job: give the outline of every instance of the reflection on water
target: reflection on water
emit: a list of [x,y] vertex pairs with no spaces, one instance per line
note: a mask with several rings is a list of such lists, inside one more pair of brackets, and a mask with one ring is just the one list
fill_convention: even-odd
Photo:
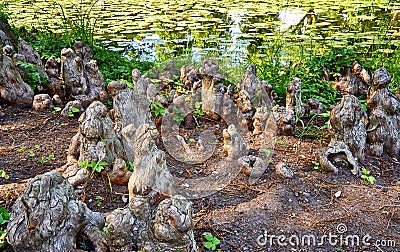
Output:
[[[303,20],[306,22],[306,20],[304,19],[306,15],[306,12],[301,9],[284,9],[286,10],[281,10],[278,17],[280,22],[282,22],[282,24],[278,26],[278,29],[282,30],[290,28],[292,26],[299,25],[299,23]],[[306,24],[308,23],[304,23],[304,25],[308,25]]]
[[[276,43],[277,39],[284,40],[286,48],[281,49],[287,53],[288,60],[304,53],[318,54],[335,47],[357,47],[367,52],[373,44],[383,40],[390,40],[393,45],[399,45],[400,23],[392,21],[400,11],[400,4],[394,1],[378,0],[372,2],[368,0],[348,1],[315,0],[295,1],[251,0],[241,1],[215,0],[199,1],[189,0],[185,1],[169,0],[99,0],[91,11],[97,23],[96,38],[105,42],[111,50],[125,51],[127,55],[145,60],[152,60],[171,57],[190,50],[198,55],[206,53],[221,54],[229,54],[235,62],[242,62],[247,55],[265,55]],[[12,22],[17,26],[34,26],[39,29],[49,29],[55,32],[62,32],[60,8],[53,4],[59,2],[68,17],[76,16],[80,8],[87,11],[90,6],[90,0],[18,0],[10,6]],[[382,38],[382,33],[387,36]]]
[[156,50],[156,46],[165,43],[165,41],[161,39],[159,35],[157,34],[153,34],[150,36],[146,36],[143,40],[133,39],[133,41],[129,42],[119,42],[118,44],[119,48],[113,48],[119,50],[120,48],[124,50],[127,57],[132,57],[140,59],[142,61],[148,61],[152,62],[158,60]]
[[230,45],[226,50],[227,54],[231,55],[232,61],[239,64],[243,62],[247,55],[247,49],[248,41],[243,39],[242,38],[243,34],[240,25],[244,18],[246,10],[228,10],[228,17],[231,21],[231,25],[229,29],[229,34],[231,38]]

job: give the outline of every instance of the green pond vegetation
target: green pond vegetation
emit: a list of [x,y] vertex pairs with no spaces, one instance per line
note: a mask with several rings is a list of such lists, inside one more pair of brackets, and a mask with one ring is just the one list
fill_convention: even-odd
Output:
[[[196,1],[132,0],[113,1],[109,0],[72,0],[68,1],[50,0],[7,0],[0,5],[0,16],[7,16],[17,35],[28,41],[42,56],[44,60],[52,57],[59,61],[61,48],[72,47],[75,40],[80,39],[91,45],[94,51],[94,56],[107,83],[113,80],[123,80],[131,83],[131,72],[135,67],[144,72],[161,62],[190,54],[198,54],[203,57],[228,58],[236,64],[222,64],[222,68],[231,81],[239,81],[247,65],[251,63],[256,64],[258,76],[272,84],[279,97],[284,98],[287,84],[296,76],[303,81],[303,99],[314,98],[320,100],[326,108],[336,104],[341,95],[331,88],[328,82],[322,81],[322,68],[327,67],[333,75],[345,74],[346,68],[356,60],[364,66],[371,74],[379,67],[385,66],[393,77],[391,85],[392,91],[396,90],[399,84],[400,60],[399,46],[400,38],[400,4],[385,0],[331,1],[324,0],[290,1],[247,0],[243,1],[222,1],[212,0],[200,2]],[[141,57],[147,54],[155,57]]]

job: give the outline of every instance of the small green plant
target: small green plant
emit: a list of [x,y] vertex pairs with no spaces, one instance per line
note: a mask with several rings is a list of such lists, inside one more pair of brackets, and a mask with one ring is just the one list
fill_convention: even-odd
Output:
[[202,111],[201,106],[202,106],[202,102],[195,102],[195,109],[194,114],[195,114],[199,116],[204,116],[204,111]]
[[22,152],[26,150],[28,148],[24,145],[22,146],[18,149],[18,152]]
[[180,109],[173,108],[173,114],[174,112],[173,120],[177,122],[183,122],[185,117],[183,113]]
[[369,176],[370,172],[370,171],[366,169],[363,167],[361,171],[362,173],[361,178],[365,180],[370,184],[374,184],[376,182],[376,178],[374,176],[370,175]]
[[35,145],[35,147],[34,145],[35,149],[40,149],[40,145]]
[[113,104],[112,100],[108,99],[110,100],[108,100],[104,103],[107,107],[111,107]]
[[28,153],[29,158],[30,157],[34,157],[35,155],[34,151],[33,150],[29,150]]
[[1,229],[1,226],[9,222],[10,218],[10,215],[6,208],[0,206],[0,249],[2,248],[7,241],[6,234],[7,236],[7,230],[5,229]]
[[102,229],[104,233],[105,231],[105,234],[108,230],[108,226],[109,224],[110,223],[106,222],[105,221],[104,226]]
[[44,156],[40,157],[37,161],[38,163],[42,164],[56,160],[55,159],[55,158],[54,154],[50,154],[49,156]]
[[[78,166],[83,169],[87,169],[89,166],[89,161],[87,160],[82,161],[78,162]],[[93,161],[92,161],[92,162],[96,163]]]
[[100,207],[101,207],[103,203],[102,200],[103,202],[103,197],[98,195],[98,197],[97,195],[95,199],[97,200],[97,206]]
[[132,171],[134,170],[134,164],[132,162],[128,161],[126,161],[126,164],[127,170]]
[[44,156],[40,157],[37,161],[38,163],[43,164],[46,162],[46,158],[47,157]]
[[151,112],[153,112],[156,118],[157,117],[161,115],[162,117],[167,111],[164,107],[162,103],[155,101],[154,100],[151,104]]
[[271,152],[269,149],[262,149],[262,150],[266,156],[266,158],[270,158],[268,160],[269,163],[272,163]]
[[54,107],[52,113],[53,115],[62,110],[61,109],[60,107],[59,107]]
[[206,241],[204,244],[204,248],[208,249],[213,251],[216,250],[217,245],[221,244],[220,243],[220,240],[212,235],[213,234],[207,234],[203,237],[207,240]]
[[69,118],[70,117],[74,117],[75,113],[79,113],[81,111],[77,108],[73,107],[71,107],[69,112],[68,113]]
[[32,90],[35,90],[37,85],[44,84],[48,83],[47,82],[47,80],[44,74],[43,73],[38,71],[38,69],[39,67],[33,64],[20,61],[19,61],[15,64],[25,70],[26,74],[24,81],[28,83],[31,86]]
[[96,162],[97,161],[91,161],[90,164],[88,160],[83,160],[85,161],[78,162],[78,166],[82,168],[83,169],[91,168],[92,170],[92,174],[93,172],[97,172],[99,173],[105,168],[104,166],[109,164],[107,162],[100,160]]
[[7,180],[8,178],[9,180],[9,176],[4,170],[0,169],[0,178],[3,178]]
[[314,169],[316,170],[320,170],[321,169],[320,164],[318,161],[314,160],[312,160],[312,164]]

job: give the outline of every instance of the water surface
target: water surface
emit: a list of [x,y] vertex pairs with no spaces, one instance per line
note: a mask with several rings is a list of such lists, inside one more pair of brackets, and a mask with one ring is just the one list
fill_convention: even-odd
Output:
[[[225,0],[184,1],[164,0],[99,0],[93,6],[89,14],[96,23],[95,35],[97,40],[101,40],[112,50],[121,51],[144,60],[153,60],[172,56],[184,52],[228,54],[234,59],[241,61],[249,55],[265,56],[279,50],[289,61],[298,59],[309,54],[321,54],[334,47],[344,47],[366,52],[374,45],[390,42],[395,49],[400,40],[400,4],[385,0],[369,1],[362,0],[348,1],[309,0],[305,1]],[[33,26],[39,29],[62,32],[62,13],[58,3],[62,6],[65,16],[69,18],[88,11],[90,7],[90,1],[73,0],[69,1],[17,0],[10,6],[12,23],[18,26]]]

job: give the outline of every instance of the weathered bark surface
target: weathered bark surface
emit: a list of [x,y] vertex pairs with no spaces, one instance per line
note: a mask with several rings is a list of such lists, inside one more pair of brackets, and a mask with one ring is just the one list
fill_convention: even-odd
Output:
[[43,73],[44,73],[43,64],[41,60],[41,58],[38,52],[34,50],[32,46],[30,46],[27,42],[20,38],[18,41],[18,54],[24,55],[26,61],[24,62],[33,64],[39,67],[39,71]]
[[75,199],[72,186],[63,178],[59,172],[49,172],[42,175],[38,175],[30,181],[25,192],[21,195],[13,206],[11,212],[11,219],[7,227],[10,243],[15,251],[71,251],[76,249],[76,240],[78,235],[82,235],[90,239],[95,247],[95,251],[107,251],[107,247],[105,237],[101,230],[104,225],[104,219],[101,214],[92,212],[85,204]]
[[33,102],[32,107],[34,110],[52,110],[54,107],[51,97],[47,94],[38,94],[40,95],[35,95],[34,98]]
[[8,22],[9,21],[5,18],[0,17],[0,41],[3,43],[0,43],[0,44],[7,45],[11,45],[16,48],[17,48],[18,44],[18,40],[15,36],[12,28]]
[[[201,108],[207,115],[215,120],[217,120],[223,115],[224,111],[224,106],[223,108],[224,100],[224,95],[226,92],[226,87],[222,84],[216,84],[213,90],[207,89],[202,89],[201,92],[197,91],[192,95],[191,102],[191,111],[195,110],[195,102],[202,101]],[[184,107],[185,105],[180,106]]]
[[191,66],[182,66],[181,71],[181,77],[182,83],[184,88],[188,90],[192,90],[193,87],[201,85],[201,80],[199,71],[198,71],[194,65],[189,65]]
[[27,106],[32,104],[34,93],[30,86],[24,82],[16,66],[11,58],[7,56],[0,52],[0,101],[4,102],[9,105],[16,106]]
[[128,88],[122,89],[122,86],[118,85],[114,85],[113,90],[116,93],[113,98],[113,107],[114,119],[116,124],[115,127],[117,132],[121,132],[123,128],[130,124],[137,128],[143,124],[149,124],[154,125],[154,122],[151,120],[150,103],[146,97],[146,96],[135,94],[132,89]]
[[93,57],[93,53],[90,47],[85,44],[81,41],[76,41],[74,44],[74,49],[76,53],[76,55],[82,59],[84,64],[85,64],[91,61]]
[[108,92],[113,96],[117,95],[118,92],[127,88],[127,86],[125,82],[121,82],[111,81],[107,86]]
[[94,100],[98,100],[103,102],[107,99],[107,95],[106,91],[104,87],[104,78],[100,71],[99,71],[96,60],[89,60],[91,61],[85,63],[84,66],[85,66],[85,70],[84,75],[87,81],[88,88],[88,92],[86,95],[88,96],[90,101]]
[[215,151],[215,146],[211,143],[215,143],[215,138],[213,134],[209,130],[201,133],[197,142],[195,146],[190,147],[190,146],[181,135],[175,135],[174,133],[170,134],[163,134],[163,141],[166,148],[174,151],[170,151],[170,155],[174,157],[175,159],[180,160],[185,160],[186,163],[199,163],[210,158]]
[[134,154],[135,159],[134,162],[134,169],[129,181],[128,187],[129,193],[129,198],[132,199],[136,195],[153,195],[157,193],[171,195],[173,191],[173,178],[169,171],[167,166],[164,152],[157,147],[155,142],[158,137],[158,132],[155,126],[147,124],[143,124],[135,131]]
[[284,107],[276,106],[272,108],[272,113],[276,121],[277,131],[278,135],[293,135],[294,133],[294,126],[296,117],[295,112],[294,110],[288,110]]
[[222,79],[222,77],[219,72],[219,68],[218,64],[217,64],[211,60],[204,60],[202,64],[202,66],[199,70],[200,75],[202,80],[202,89],[205,90],[214,90],[214,89],[217,85],[221,83]]
[[121,158],[116,158],[114,162],[112,170],[108,172],[108,176],[112,184],[121,185],[127,185],[130,177],[132,174],[132,172],[128,170],[125,160]]
[[65,85],[67,96],[71,96],[82,95],[86,93],[87,89],[87,85],[86,80],[83,75],[84,68],[83,63],[81,58],[77,56],[71,48],[64,48],[61,52],[61,75]]
[[[114,124],[109,115],[106,107],[100,101],[94,101],[79,118],[79,130],[72,140],[69,148],[67,160],[68,160],[67,169],[68,174],[63,173],[74,186],[76,181],[81,182],[82,180],[81,175],[89,175],[86,173],[80,172],[81,168],[76,165],[78,161],[83,161],[87,160],[89,162],[105,161],[110,165],[118,158],[124,158],[122,146],[114,130]],[[115,170],[113,174],[118,174]],[[121,167],[115,167],[119,169]],[[125,172],[128,173],[127,169]]]
[[256,69],[254,65],[252,63],[246,70],[241,82],[238,87],[241,90],[246,90],[250,97],[251,95],[251,97],[255,96],[256,90],[260,85],[260,81],[256,75]]
[[[133,211],[129,208],[121,208],[113,211],[106,217],[107,227],[106,235],[108,244],[111,252],[124,251],[138,251],[138,234],[144,232],[143,227],[138,225],[138,219]],[[140,229],[135,231],[135,228]]]
[[323,109],[322,105],[318,100],[314,99],[310,99],[308,100],[309,114],[313,115],[311,114],[317,114],[317,115],[321,114]]
[[262,107],[257,108],[255,114],[253,118],[253,124],[254,128],[253,133],[255,135],[259,135],[263,133],[269,125],[272,115],[272,114],[271,110],[266,107],[262,106]]
[[272,107],[272,113],[276,121],[277,130],[279,135],[293,135],[295,127],[296,116],[300,116],[305,113],[305,109],[302,103],[301,96],[301,81],[299,78],[295,77],[292,82],[289,83],[286,90],[286,107],[280,107],[279,105]]
[[236,86],[239,91],[238,95],[234,96],[238,107],[247,121],[250,126],[253,122],[253,118],[255,111],[255,107],[259,107],[262,106],[271,109],[273,105],[272,102],[272,86],[266,82],[259,79],[256,75],[256,68],[252,63],[246,70],[241,82]]
[[[14,59],[13,56],[15,53],[15,52],[14,48],[10,45],[5,45],[2,50],[2,51],[5,55],[10,57],[10,58]],[[21,56],[23,60],[24,62],[25,60],[25,58],[22,54]],[[14,62],[15,64],[15,61]]]
[[81,100],[87,100],[89,104],[93,100],[105,101],[107,98],[107,94],[104,87],[104,78],[98,69],[97,62],[92,59],[92,53],[90,48],[79,41],[75,43],[76,54],[71,48],[64,48],[61,52],[61,75],[65,85],[66,93],[67,98],[73,98]]
[[[241,82],[238,86],[238,89],[242,91],[246,91],[245,95],[248,95],[250,101],[253,107],[265,106],[266,108],[271,109],[273,105],[272,102],[272,86],[266,82],[258,78],[256,74],[256,67],[251,63],[246,70]],[[239,96],[241,96],[240,94],[239,92]]]
[[359,175],[360,171],[358,166],[358,162],[363,162],[364,158],[364,151],[367,137],[366,126],[368,122],[367,114],[356,97],[352,95],[345,95],[339,104],[332,109],[328,128],[332,137],[327,151],[321,158],[321,164],[326,170],[330,170],[336,172],[338,170],[330,160],[330,155],[343,153],[348,162],[353,166],[352,174]]
[[238,159],[246,155],[247,155],[247,147],[246,143],[238,132],[234,124],[232,124],[228,126],[228,128],[223,130],[223,152],[227,154],[228,159],[233,160]]
[[320,163],[321,167],[324,171],[333,172],[337,174],[340,170],[336,167],[335,163],[342,162],[346,163],[352,167],[351,171],[354,175],[359,176],[361,172],[358,161],[354,157],[348,145],[343,142],[331,141],[330,145],[324,154],[320,158]]
[[[241,90],[240,92],[239,90],[239,95],[237,101],[238,106],[243,114],[244,114],[246,118],[246,119],[253,115],[251,113],[253,108],[252,106],[250,94],[245,90]],[[247,115],[248,113],[248,116],[245,115]]]
[[300,78],[295,77],[292,81],[288,84],[286,94],[286,109],[289,110],[293,110],[297,115],[301,115],[305,113],[305,111],[301,98],[301,89],[302,87]]
[[[145,251],[171,251],[193,252],[197,251],[193,233],[192,206],[190,202],[181,196],[176,196],[162,201],[157,205],[151,204],[149,198],[141,196],[137,196],[130,200],[128,207],[115,210],[107,216],[107,220],[108,225],[106,235],[111,252],[144,250]],[[157,207],[155,211],[150,210]]]
[[331,87],[337,90],[346,94],[361,95],[365,95],[369,85],[370,81],[370,75],[359,63],[355,61],[348,69],[346,74],[344,76],[340,76],[334,83]]
[[57,95],[62,99],[66,98],[65,97],[64,86],[59,72],[58,65],[57,61],[51,58],[52,59],[47,60],[46,64],[45,65],[45,71],[48,77],[47,88],[48,94],[51,96]]
[[330,141],[343,142],[350,147],[349,148],[355,157],[359,162],[363,162],[364,158],[364,149],[365,149],[367,133],[366,132],[366,126],[368,122],[368,117],[365,110],[362,107],[359,101],[355,96],[351,95],[344,95],[340,103],[332,109],[329,122],[328,128],[332,137]]
[[[214,62],[210,60],[206,60],[202,62],[202,66],[199,70],[201,82],[197,81],[194,82],[192,88],[191,105],[193,109],[196,102],[202,102],[202,108],[205,112],[205,114],[214,119],[217,120],[222,116],[223,110],[223,98],[226,91],[224,86],[222,82],[223,79],[219,71],[219,66]],[[191,68],[192,74],[196,74],[195,70]],[[200,82],[201,84],[201,90],[200,87]]]
[[123,157],[121,147],[114,131],[114,124],[109,116],[107,108],[100,101],[94,101],[80,117],[78,121],[80,124],[78,133],[80,133],[82,137],[82,144],[80,150],[79,161],[87,160],[92,161],[96,161],[103,160],[109,162],[110,164],[114,161],[115,157]]
[[367,104],[370,108],[369,123],[367,131],[368,135],[367,139],[369,146],[369,150],[372,155],[380,156],[384,153],[393,156],[398,157],[400,150],[400,136],[399,132],[400,124],[400,99],[391,93],[389,86],[391,79],[390,75],[385,68],[380,68],[373,74],[371,86],[368,93],[367,100]]
[[156,97],[157,93],[157,89],[150,79],[146,76],[141,76],[137,81],[135,86],[134,87],[134,94],[137,95],[145,97],[149,100],[153,100]]
[[183,197],[178,195],[171,198],[163,200],[158,206],[156,212],[154,220],[153,229],[154,236],[157,242],[157,249],[163,251],[187,251],[185,252],[195,251],[194,233],[193,235],[194,224],[192,217],[192,203]]
[[157,79],[159,79],[160,80],[162,85],[165,85],[172,80],[174,80],[180,76],[180,70],[175,66],[174,61],[170,60],[168,60],[164,68],[160,74],[160,72],[156,73]]
[[124,147],[126,158],[127,156],[127,161],[131,162],[132,164],[134,161],[134,149],[135,137],[136,129],[133,124],[130,124],[128,125],[122,129],[121,133],[122,137],[122,143]]
[[52,101],[55,106],[62,106],[62,101],[59,95],[55,94],[52,98]]

